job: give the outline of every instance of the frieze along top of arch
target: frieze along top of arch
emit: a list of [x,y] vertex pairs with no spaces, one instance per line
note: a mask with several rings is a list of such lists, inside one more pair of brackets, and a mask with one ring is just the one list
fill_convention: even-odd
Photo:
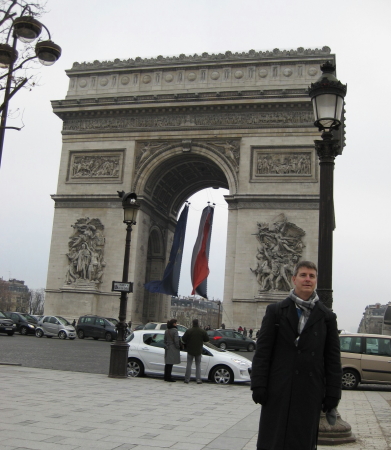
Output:
[[197,54],[191,55],[180,54],[179,56],[171,56],[165,57],[160,55],[155,58],[145,58],[137,57],[133,59],[122,60],[118,59],[111,61],[105,61],[81,62],[83,63],[74,62],[73,67],[66,72],[75,72],[95,70],[139,67],[176,65],[183,65],[191,63],[217,63],[227,61],[242,61],[246,62],[250,61],[292,58],[325,57],[331,54],[331,50],[329,47],[325,46],[320,49],[305,49],[301,46],[295,50],[281,50],[276,48],[271,51],[259,51],[251,50],[247,52],[236,52],[226,51],[225,53],[211,54],[205,52],[200,55]]

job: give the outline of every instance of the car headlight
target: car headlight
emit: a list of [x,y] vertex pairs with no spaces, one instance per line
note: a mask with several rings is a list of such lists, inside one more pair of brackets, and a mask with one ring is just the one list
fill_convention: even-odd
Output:
[[35,326],[31,324],[28,324],[28,327],[33,328],[35,328]]
[[232,358],[232,361],[241,366],[245,366],[249,367],[251,364],[250,362],[248,363],[240,359],[238,359]]

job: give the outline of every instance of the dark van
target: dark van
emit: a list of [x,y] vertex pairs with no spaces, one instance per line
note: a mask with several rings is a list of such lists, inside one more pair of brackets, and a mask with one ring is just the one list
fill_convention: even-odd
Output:
[[78,338],[83,339],[87,337],[91,337],[97,340],[100,338],[109,341],[116,339],[117,331],[114,324],[110,320],[110,319],[99,316],[93,315],[84,315],[79,318],[76,326],[76,330]]

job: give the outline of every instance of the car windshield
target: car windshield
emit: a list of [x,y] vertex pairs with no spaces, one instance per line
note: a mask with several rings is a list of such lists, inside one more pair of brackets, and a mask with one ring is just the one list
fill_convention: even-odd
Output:
[[145,325],[144,329],[147,330],[151,329],[155,329],[157,325],[156,323],[149,323]]
[[120,322],[116,319],[114,318],[108,318],[106,319],[114,325],[115,325]]
[[30,315],[26,313],[22,313],[24,314],[20,314],[28,320],[30,320],[34,322],[35,322],[38,320],[34,317],[33,317]]
[[61,324],[66,325],[70,325],[70,324],[65,318],[58,316],[57,317],[57,318],[60,322]]
[[7,318],[1,311],[0,313],[0,318]]
[[134,335],[133,331],[126,339],[127,344],[128,343],[133,340],[134,336]]
[[204,345],[209,348],[210,348],[215,351],[221,352],[225,352],[225,350],[223,350],[215,346],[209,342],[205,342]]

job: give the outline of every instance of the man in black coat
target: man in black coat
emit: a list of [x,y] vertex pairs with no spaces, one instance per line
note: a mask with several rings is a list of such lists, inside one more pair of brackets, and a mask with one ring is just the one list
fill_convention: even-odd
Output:
[[257,446],[257,450],[314,450],[316,446],[318,428],[321,409],[328,412],[337,407],[341,394],[341,371],[339,338],[335,314],[321,303],[316,293],[317,269],[314,263],[307,261],[301,261],[296,266],[292,279],[294,288],[285,300],[268,306],[262,324],[252,365],[251,382],[253,401],[262,405]]
[[206,331],[199,327],[198,319],[193,319],[193,327],[189,329],[188,328],[182,338],[182,342],[184,342],[186,346],[187,356],[187,364],[185,376],[185,383],[189,383],[191,374],[191,370],[193,359],[195,359],[196,369],[196,376],[197,384],[202,384],[201,375],[201,359],[202,355],[203,343],[209,341],[209,337]]

